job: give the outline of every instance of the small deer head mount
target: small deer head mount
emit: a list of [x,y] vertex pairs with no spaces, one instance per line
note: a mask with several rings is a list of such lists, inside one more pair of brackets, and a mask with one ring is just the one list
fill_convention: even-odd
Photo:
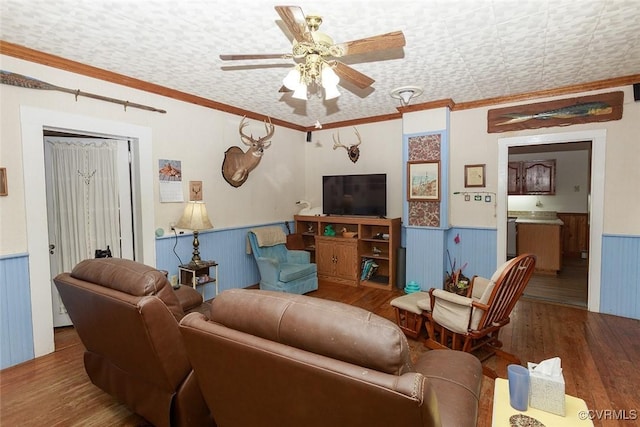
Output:
[[359,133],[354,126],[355,133],[357,137],[358,142],[348,147],[342,144],[339,137],[339,132],[335,133],[337,134],[333,136],[334,143],[333,148],[334,150],[340,147],[345,148],[348,154],[349,159],[355,164],[359,158],[360,152],[358,146],[362,143]]
[[240,138],[245,145],[250,147],[245,153],[237,146],[230,147],[225,153],[225,157],[222,166],[222,175],[227,182],[234,187],[238,187],[242,185],[248,177],[250,171],[257,167],[266,149],[272,144],[270,140],[274,133],[275,128],[270,119],[265,121],[266,136],[259,138],[254,138],[252,134],[247,135],[242,131],[248,124],[245,116],[240,123],[239,128]]

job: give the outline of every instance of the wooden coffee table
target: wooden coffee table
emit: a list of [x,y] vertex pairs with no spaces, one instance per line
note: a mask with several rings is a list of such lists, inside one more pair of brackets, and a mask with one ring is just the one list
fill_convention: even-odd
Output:
[[547,427],[560,427],[565,426],[572,427],[593,426],[593,422],[588,416],[589,412],[584,400],[569,395],[565,395],[565,415],[564,417],[537,409],[529,407],[527,411],[519,411],[511,407],[509,400],[509,393],[508,380],[499,378],[495,378],[494,393],[492,423],[492,427],[511,427],[509,420],[512,415],[523,414],[536,419]]

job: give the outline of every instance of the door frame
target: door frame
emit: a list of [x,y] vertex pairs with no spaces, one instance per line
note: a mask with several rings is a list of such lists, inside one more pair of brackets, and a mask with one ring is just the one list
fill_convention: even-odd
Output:
[[[130,164],[132,157],[130,152],[131,140],[112,136],[108,137],[92,134],[77,134],[62,136],[48,136],[45,131],[43,138],[45,161],[46,193],[47,201],[49,244],[55,244],[50,257],[52,300],[54,327],[70,326],[72,323],[65,309],[58,292],[52,280],[56,275],[65,271],[58,268],[59,257],[61,256],[61,243],[69,237],[50,232],[58,229],[60,220],[59,215],[51,215],[54,209],[52,188],[54,171],[52,155],[53,145],[59,142],[77,144],[88,146],[98,143],[108,141],[117,144],[115,159],[117,166],[118,201],[119,207],[118,212],[120,228],[118,235],[119,239],[111,242],[111,250],[119,257],[136,260],[134,240],[133,208],[132,204],[131,189],[135,183],[131,177],[132,168]],[[105,245],[94,249],[106,249]]]
[[23,159],[25,207],[27,230],[27,249],[29,257],[29,274],[34,351],[34,357],[38,357],[54,351],[53,316],[51,308],[52,303],[47,221],[43,133],[44,128],[58,129],[81,133],[112,135],[132,140],[135,166],[133,178],[137,184],[132,190],[132,195],[136,208],[136,257],[140,262],[150,265],[155,265],[154,201],[152,155],[152,132],[150,128],[117,121],[113,121],[21,105],[20,111]]
[[498,177],[497,200],[497,265],[501,265],[506,259],[507,192],[508,170],[508,153],[509,147],[520,146],[563,143],[581,141],[592,141],[591,160],[591,194],[589,206],[589,221],[590,225],[589,236],[588,298],[587,306],[589,311],[600,312],[600,299],[602,259],[602,241],[604,222],[605,159],[607,134],[606,129],[596,129],[583,131],[500,138],[498,140]]

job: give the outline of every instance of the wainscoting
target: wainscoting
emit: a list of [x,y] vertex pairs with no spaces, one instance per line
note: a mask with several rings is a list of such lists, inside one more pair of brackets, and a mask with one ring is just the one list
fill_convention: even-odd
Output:
[[640,236],[604,235],[602,242],[602,258],[600,312],[638,319],[640,319]]
[[476,275],[490,278],[496,268],[496,229],[455,227],[447,230],[430,228],[407,227],[404,231],[407,252],[406,259],[406,282],[413,280],[419,283],[423,290],[441,286],[444,279],[444,272],[451,270],[450,259],[452,265],[455,260],[455,269],[460,268],[466,264],[463,273],[469,277]]
[[[272,223],[233,228],[208,230],[199,233],[199,250],[202,260],[215,260],[218,264],[218,279],[219,293],[226,289],[247,287],[259,283],[260,277],[253,255],[247,253],[246,238],[247,232],[252,228],[268,226],[281,226],[285,232],[284,222]],[[156,268],[168,271],[170,276],[178,274],[178,264],[187,263],[191,260],[193,249],[193,235],[191,233],[178,235],[171,234],[156,239]],[[205,300],[215,297],[215,284],[208,284],[198,288],[203,294]],[[292,222],[290,228],[293,229]]]
[[34,357],[34,351],[31,302],[29,279],[29,260],[27,254],[19,254],[14,256],[2,257],[0,261],[0,360],[0,369],[17,364]]

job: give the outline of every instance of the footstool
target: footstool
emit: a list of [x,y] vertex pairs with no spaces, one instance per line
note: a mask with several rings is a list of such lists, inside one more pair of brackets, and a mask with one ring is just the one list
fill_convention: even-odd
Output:
[[418,305],[418,301],[425,300],[429,300],[429,292],[418,291],[420,292],[415,292],[395,298],[389,303],[394,307],[396,322],[405,335],[410,338],[417,339],[421,331],[423,320],[423,310]]

